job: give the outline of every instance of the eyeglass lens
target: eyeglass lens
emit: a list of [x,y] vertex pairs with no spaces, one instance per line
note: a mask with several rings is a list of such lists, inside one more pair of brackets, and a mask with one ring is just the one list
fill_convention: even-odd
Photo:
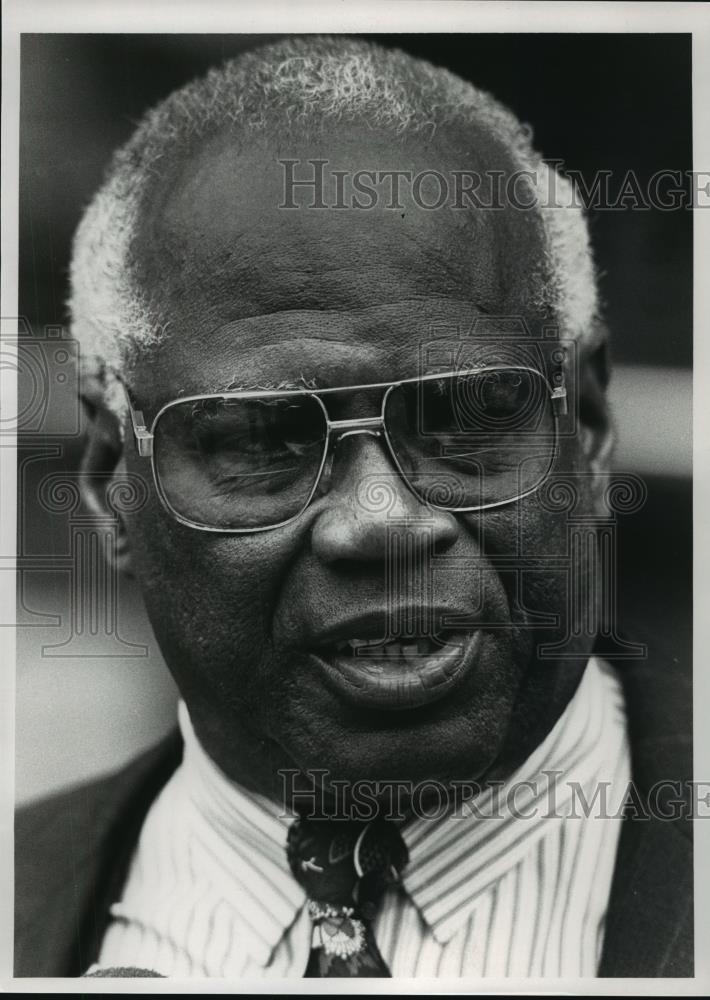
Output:
[[191,522],[220,529],[261,527],[280,523],[298,514],[307,503],[322,464],[327,434],[327,421],[322,406],[312,395],[288,397],[265,397],[253,399],[215,398],[178,404],[164,411],[155,429],[154,458],[159,485],[170,508]]
[[403,474],[417,494],[427,503],[451,509],[484,507],[513,499],[538,486],[549,468],[554,446],[554,420],[545,381],[533,372],[524,370],[502,370],[394,386],[388,394],[385,407],[385,423],[392,450]]
[[[316,396],[306,393],[253,398],[213,397],[176,403],[163,411],[154,429],[154,462],[159,488],[172,511],[193,524],[221,529],[245,529],[272,526],[291,519],[304,509],[315,487],[325,457],[328,429],[326,411]],[[516,498],[538,486],[548,472],[554,449],[554,421],[545,380],[534,371],[512,369],[454,375],[396,385],[386,392],[383,416],[387,441],[400,472],[424,502],[453,509],[488,506]]]

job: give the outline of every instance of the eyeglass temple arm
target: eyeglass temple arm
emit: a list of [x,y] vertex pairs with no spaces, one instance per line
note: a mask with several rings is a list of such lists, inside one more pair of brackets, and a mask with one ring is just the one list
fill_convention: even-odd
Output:
[[563,372],[558,372],[555,376],[555,386],[551,391],[551,397],[553,409],[556,416],[566,416],[568,413],[568,406],[567,393],[564,376]]
[[145,425],[143,415],[141,411],[135,411],[131,406],[130,410],[134,434],[136,440],[137,450],[140,457],[151,457],[153,453],[153,435],[147,429]]
[[568,405],[566,388],[562,387],[555,387],[551,393],[551,397],[555,413],[558,416],[564,416],[568,414]]
[[121,378],[117,376],[124,390],[131,419],[132,427],[136,443],[138,453],[140,457],[151,457],[153,453],[153,435],[147,428],[142,411],[135,409],[132,403],[130,395],[127,387]]

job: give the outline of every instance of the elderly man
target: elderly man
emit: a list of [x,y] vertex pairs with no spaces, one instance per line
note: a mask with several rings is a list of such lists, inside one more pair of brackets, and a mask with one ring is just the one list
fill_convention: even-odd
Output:
[[566,183],[533,152],[528,131],[493,99],[453,76],[400,53],[348,39],[291,39],[243,55],[172,95],[147,115],[85,214],[75,241],[71,298],[72,330],[95,365],[84,387],[90,424],[84,461],[86,501],[101,513],[106,474],[144,476],[148,500],[123,518],[116,560],[139,582],[158,643],[180,690],[179,732],[121,773],[31,809],[18,823],[18,975],[146,975],[202,977],[691,975],[692,962],[691,842],[670,822],[622,809],[631,788],[637,805],[667,764],[644,720],[659,690],[628,667],[623,678],[593,647],[599,568],[593,545],[570,550],[570,519],[600,523],[612,437],[605,398],[606,354],[585,224]]

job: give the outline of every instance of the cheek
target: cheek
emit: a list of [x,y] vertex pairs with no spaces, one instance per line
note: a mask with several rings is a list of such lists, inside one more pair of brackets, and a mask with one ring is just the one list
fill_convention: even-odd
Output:
[[288,566],[301,544],[298,536],[281,531],[254,535],[232,536],[200,531],[179,525],[167,516],[155,498],[147,506],[126,522],[136,575],[142,589],[149,617],[166,660],[175,669],[209,661],[217,672],[225,661],[232,665],[238,659],[257,660],[267,655],[270,648],[273,612]]
[[539,492],[518,503],[466,520],[467,529],[489,569],[481,581],[491,590],[499,588],[504,592],[512,628],[526,620],[526,608],[535,613],[546,610],[558,613],[564,596],[569,543],[568,536],[568,513],[557,495],[552,499]]
[[538,619],[533,656],[534,660],[549,660],[549,645],[556,649],[552,659],[576,658],[587,654],[593,643],[597,628],[597,609],[602,596],[597,532],[600,522],[596,514],[595,500],[597,479],[573,456],[565,471],[557,471],[538,493],[525,502],[530,516],[520,519],[519,552],[521,563],[530,567],[519,572],[521,605],[529,620]]

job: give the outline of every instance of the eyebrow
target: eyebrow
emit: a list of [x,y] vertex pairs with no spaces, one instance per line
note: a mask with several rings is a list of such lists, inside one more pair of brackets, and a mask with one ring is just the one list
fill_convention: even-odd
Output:
[[213,392],[218,393],[222,392],[253,391],[285,391],[307,389],[315,390],[325,388],[319,381],[317,377],[308,377],[302,374],[296,379],[282,379],[274,381],[262,380],[251,382],[235,379],[231,381],[226,385],[215,388]]

